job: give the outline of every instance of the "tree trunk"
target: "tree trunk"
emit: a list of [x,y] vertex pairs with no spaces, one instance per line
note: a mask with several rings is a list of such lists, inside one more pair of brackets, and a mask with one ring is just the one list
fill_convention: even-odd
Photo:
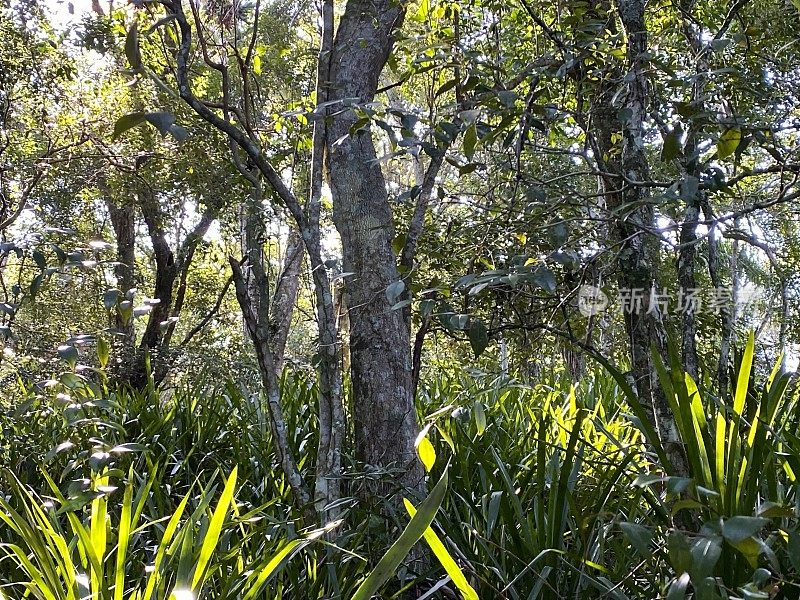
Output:
[[[258,287],[253,269],[264,269],[263,258],[264,226],[262,220],[263,207],[261,205],[262,194],[260,182],[253,187],[252,193],[241,205],[240,223],[241,249],[245,264],[244,276],[249,297],[256,315],[262,324],[267,322],[267,311],[268,305],[262,301],[262,297],[267,298],[268,290],[263,291]],[[247,324],[243,317],[244,334],[248,334]]]
[[290,232],[284,257],[282,270],[276,283],[271,305],[270,328],[270,337],[275,361],[276,373],[279,377],[284,368],[286,346],[300,285],[300,279],[304,253],[304,247],[298,231],[293,228]]
[[[687,204],[680,232],[680,247],[677,266],[679,287],[685,298],[687,294],[692,293],[696,288],[696,266],[698,241],[696,233],[700,212],[700,197],[696,189],[698,178],[687,171],[686,180],[693,182],[695,192],[686,196],[685,200]],[[681,351],[684,370],[697,382],[699,369],[696,344],[697,326],[695,308],[685,304],[682,314]]]
[[[414,442],[418,429],[412,393],[412,372],[409,332],[400,310],[393,310],[386,293],[388,287],[400,280],[396,256],[391,245],[394,236],[392,216],[385,184],[369,129],[350,135],[350,129],[357,118],[353,111],[347,110],[335,116],[329,125],[327,149],[330,184],[334,202],[334,221],[342,239],[345,272],[352,273],[346,280],[351,329],[350,340],[353,411],[357,459],[377,469],[399,469],[399,483],[417,490],[422,482],[422,471],[415,457]],[[394,31],[402,22],[404,11],[401,4],[387,0],[349,0],[335,37],[331,63],[331,101],[357,97],[361,105],[373,101],[379,77],[391,49]]]
[[141,388],[147,386],[147,375],[145,367],[146,355],[150,356],[151,361],[158,363],[163,359],[158,352],[163,334],[161,323],[167,321],[172,307],[174,286],[178,273],[175,256],[166,238],[162,221],[162,215],[152,194],[148,192],[140,195],[141,211],[146,224],[153,249],[155,264],[155,280],[152,297],[159,302],[152,306],[139,346],[138,354],[129,381],[134,387]]
[[145,364],[146,356],[150,356],[155,384],[161,383],[165,378],[171,365],[168,353],[176,322],[182,310],[187,286],[188,271],[198,245],[214,220],[220,206],[207,207],[196,226],[187,235],[175,253],[170,246],[164,228],[165,217],[154,194],[148,191],[139,196],[141,210],[153,248],[156,266],[153,298],[158,301],[151,307],[146,326],[139,344],[138,353],[129,381],[137,388],[143,388],[147,383]]
[[[648,95],[645,60],[647,48],[647,32],[644,16],[645,0],[620,0],[617,10],[626,33],[628,74],[624,78],[626,89],[622,101],[622,111],[611,101],[623,76],[610,78],[595,101],[593,120],[595,124],[596,153],[606,175],[602,179],[609,214],[615,215],[611,228],[612,241],[617,248],[618,286],[629,300],[624,315],[625,328],[629,339],[631,359],[631,371],[639,397],[677,474],[687,475],[686,460],[669,406],[660,388],[651,354],[651,345],[664,356],[666,345],[666,333],[660,308],[649,301],[652,292],[658,292],[656,275],[660,259],[659,239],[651,233],[656,229],[654,209],[645,183],[650,180],[644,141],[644,129]],[[622,129],[621,150],[613,141],[620,122]]]
[[[122,297],[135,287],[135,209],[133,204],[117,204],[110,195],[110,190],[103,190],[106,194],[106,203],[109,213],[116,240],[116,258],[117,264],[114,269],[116,285]],[[125,319],[118,309],[115,313],[113,326],[116,332],[117,337],[114,344],[119,363],[117,369],[122,372],[127,372],[131,369],[135,354],[135,333],[133,319]]]
[[[684,175],[680,194],[686,203],[684,218],[680,232],[680,247],[678,259],[678,276],[679,284],[684,293],[696,288],[696,265],[698,253],[697,227],[702,207],[708,205],[707,192],[700,189],[701,165],[699,160],[698,137],[702,126],[701,122],[693,122],[688,129],[683,150],[682,168]],[[698,25],[701,21],[691,18],[696,5],[696,0],[684,0],[681,4],[681,12],[684,18],[682,26],[684,35],[696,61],[692,86],[692,104],[699,112],[705,109],[704,93],[706,74],[709,70],[707,51],[703,39],[703,32]],[[684,368],[694,379],[698,380],[699,370],[696,344],[697,328],[696,315],[694,311],[684,310],[682,317],[681,345]],[[717,251],[709,245],[709,264],[711,261],[710,253]]]
[[302,508],[307,520],[312,523],[315,517],[309,493],[305,487],[290,444],[289,435],[280,400],[280,391],[275,371],[274,357],[270,348],[270,338],[265,322],[259,322],[249,292],[246,280],[238,263],[233,258],[229,259],[238,302],[242,310],[247,328],[255,349],[267,404],[270,425],[275,449],[281,467],[294,496],[297,506]]
[[[254,174],[256,169],[290,213],[297,226],[308,254],[317,305],[320,362],[319,367],[319,445],[317,455],[314,501],[323,524],[334,517],[336,511],[325,508],[339,499],[341,480],[341,452],[345,429],[345,418],[342,402],[342,387],[335,313],[330,282],[321,252],[320,215],[323,158],[326,138],[325,100],[330,78],[328,76],[332,44],[333,6],[332,0],[323,0],[323,41],[320,51],[318,67],[317,100],[322,106],[314,111],[323,118],[315,119],[311,173],[311,193],[305,210],[298,198],[286,184],[277,170],[268,160],[253,129],[245,122],[243,130],[231,121],[228,101],[222,117],[214,112],[194,94],[190,77],[190,58],[192,47],[192,30],[181,0],[177,0],[168,8],[178,24],[179,38],[176,59],[176,79],[180,96],[201,118],[228,136],[232,145],[232,158],[242,174],[252,183],[257,183]],[[246,153],[253,166],[252,170],[245,168],[238,155],[239,149]],[[196,33],[201,47],[207,42],[200,27]],[[353,39],[354,48],[361,43]]]

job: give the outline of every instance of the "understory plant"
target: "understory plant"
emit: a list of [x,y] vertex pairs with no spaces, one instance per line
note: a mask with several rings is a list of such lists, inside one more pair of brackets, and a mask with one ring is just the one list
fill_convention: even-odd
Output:
[[[673,351],[665,365],[657,360],[660,385],[672,409],[689,473],[678,473],[623,376],[611,367],[592,370],[577,384],[560,372],[541,373],[535,382],[462,370],[439,371],[422,384],[418,408],[423,426],[416,448],[429,482],[427,497],[387,498],[386,505],[365,502],[359,491],[366,480],[391,474],[370,472],[348,457],[339,520],[322,530],[309,523],[295,505],[278,464],[260,394],[245,382],[200,382],[174,390],[110,388],[101,374],[65,373],[39,387],[25,388],[26,402],[4,409],[0,511],[0,591],[7,598],[147,600],[165,598],[422,598],[564,598],[673,599],[798,598],[800,565],[797,480],[800,461],[797,397],[790,376],[778,369],[762,374],[755,363],[752,336],[736,365],[733,390],[717,393],[686,375]],[[290,440],[304,478],[314,478],[313,450],[316,446],[315,386],[308,374],[286,372],[280,381]],[[376,510],[389,514],[395,528],[387,532]]]

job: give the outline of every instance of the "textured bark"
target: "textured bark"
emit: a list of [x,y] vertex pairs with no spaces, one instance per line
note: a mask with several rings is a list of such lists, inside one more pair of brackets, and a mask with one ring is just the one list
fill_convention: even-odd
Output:
[[[400,280],[396,256],[391,245],[394,234],[391,210],[384,180],[369,129],[349,136],[350,128],[356,120],[355,112],[347,110],[332,118],[329,126],[327,151],[330,185],[334,202],[334,221],[342,239],[345,272],[353,273],[346,280],[351,328],[350,343],[353,392],[353,412],[357,458],[377,469],[400,469],[399,482],[417,489],[423,479],[414,451],[417,423],[414,405],[409,331],[401,310],[392,310],[386,294],[387,287]],[[360,104],[373,101],[380,74],[389,55],[395,30],[403,20],[404,12],[401,4],[389,0],[349,0],[334,41],[331,65],[331,100],[357,97]]]
[[[114,269],[117,287],[123,295],[135,287],[135,209],[133,204],[119,204],[110,196],[110,190],[105,190],[106,196],[106,203],[109,213],[116,240],[116,260],[117,264]],[[115,311],[113,328],[119,333],[115,341],[116,351],[120,361],[120,368],[125,371],[130,370],[135,352],[135,333],[132,319],[125,321],[119,311]]]
[[316,298],[320,342],[319,385],[320,392],[318,410],[320,432],[317,451],[314,498],[320,521],[324,524],[338,518],[339,508],[332,508],[341,495],[341,454],[346,428],[342,396],[342,377],[336,308],[331,283],[321,259],[320,226],[321,202],[326,150],[329,133],[327,128],[328,116],[327,102],[330,98],[331,70],[334,28],[334,9],[333,0],[322,0],[322,23],[320,48],[318,57],[316,91],[318,104],[324,104],[323,108],[317,108],[321,113],[314,124],[312,140],[312,157],[310,173],[310,193],[308,197],[308,218],[305,229],[298,218],[298,223],[310,258]]
[[152,306],[138,349],[137,356],[128,380],[134,387],[143,388],[147,383],[145,360],[149,354],[153,368],[153,376],[157,384],[164,380],[171,365],[168,354],[175,323],[182,310],[186,292],[188,272],[198,245],[216,217],[220,206],[210,206],[203,213],[198,223],[186,237],[175,253],[169,245],[164,227],[165,217],[154,194],[149,191],[139,195],[140,209],[148,231],[156,264],[155,280],[152,297],[159,301]]
[[[687,205],[684,212],[684,220],[681,226],[680,235],[680,247],[678,259],[678,280],[680,288],[686,293],[696,288],[696,268],[698,241],[696,232],[700,213],[700,196],[696,192],[693,196],[685,198]],[[681,351],[684,370],[696,381],[698,377],[698,360],[696,344],[697,328],[696,315],[693,309],[683,311],[682,316],[681,343]],[[696,177],[692,175],[686,175],[697,181]]]
[[[700,125],[693,122],[687,133],[683,151],[682,169],[683,173],[682,197],[686,203],[683,221],[680,232],[680,246],[678,258],[678,279],[680,287],[685,291],[696,288],[696,267],[698,252],[697,229],[701,207],[707,204],[706,192],[701,190],[699,186],[702,168],[698,156],[698,137]],[[695,69],[692,87],[692,105],[702,112],[705,106],[704,99],[705,75],[709,68],[706,51],[702,37],[702,30],[688,20],[695,8],[696,0],[684,0],[681,5],[681,12],[684,17],[683,32],[687,42],[694,55]],[[696,345],[697,327],[695,312],[684,311],[682,316],[681,351],[684,368],[696,381],[699,374],[698,358]]]
[[337,323],[337,329],[340,336],[342,347],[342,368],[343,372],[349,372],[351,365],[349,340],[350,334],[350,324],[348,303],[345,285],[342,279],[338,279],[334,284],[334,300],[336,309]]
[[153,249],[156,269],[152,297],[159,301],[151,309],[139,346],[139,354],[130,381],[136,388],[143,388],[147,383],[144,361],[146,354],[150,354],[152,362],[160,363],[163,357],[159,353],[163,332],[160,324],[170,317],[175,282],[179,274],[174,254],[166,238],[163,221],[163,215],[158,207],[156,198],[150,192],[139,196],[142,215],[146,224]]
[[286,345],[299,290],[304,251],[304,247],[299,233],[293,228],[289,236],[281,272],[277,280],[271,303],[270,326],[270,336],[273,354],[275,359],[276,374],[280,375],[284,367]]
[[[260,323],[264,324],[269,323],[270,346],[274,359],[276,375],[279,379],[283,369],[286,344],[299,289],[304,252],[302,240],[296,229],[291,229],[281,271],[275,282],[275,289],[271,299],[263,248],[264,242],[263,208],[261,204],[262,192],[259,181],[253,188],[252,196],[240,207],[240,229],[242,252],[246,267],[243,273],[253,309]],[[243,321],[245,335],[248,335],[247,323]]]
[[[254,270],[265,270],[263,255],[264,229],[262,218],[263,209],[261,205],[262,193],[260,184],[258,182],[253,187],[251,195],[243,203],[240,214],[240,230],[242,253],[246,267],[243,273],[252,307],[260,322],[265,324],[268,320],[268,290],[262,290],[257,284]],[[245,334],[249,333],[243,315],[243,323]]]
[[280,465],[295,498],[297,505],[305,510],[307,518],[313,523],[314,517],[313,510],[309,513],[311,497],[304,485],[289,442],[288,432],[280,401],[280,391],[275,371],[274,357],[270,348],[269,333],[265,323],[259,322],[250,297],[247,283],[241,268],[235,259],[231,258],[229,262],[231,266],[237,298],[243,313],[250,337],[254,345],[267,404],[270,425],[274,444]]
[[[666,346],[666,333],[660,311],[648,302],[651,290],[658,289],[659,241],[652,233],[655,228],[655,215],[647,187],[640,184],[649,180],[649,171],[643,139],[648,93],[644,60],[647,49],[647,31],[644,19],[644,0],[621,0],[618,5],[618,14],[625,30],[627,41],[627,74],[621,73],[616,81],[612,78],[594,101],[593,112],[595,150],[606,174],[602,179],[609,214],[626,216],[613,219],[611,230],[612,241],[617,245],[618,286],[622,290],[639,290],[644,295],[641,310],[632,310],[624,314],[625,328],[630,342],[631,374],[639,397],[677,474],[685,475],[687,471],[686,460],[669,406],[659,386],[651,354],[651,345],[663,356]],[[619,108],[611,101],[621,80],[626,87],[622,96],[622,107],[628,110],[622,126],[622,148],[615,147],[612,135],[620,128]]]

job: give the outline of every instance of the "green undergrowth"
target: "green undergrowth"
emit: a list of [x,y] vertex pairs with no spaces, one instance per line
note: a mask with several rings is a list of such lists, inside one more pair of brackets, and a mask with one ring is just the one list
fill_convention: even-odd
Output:
[[[341,519],[323,529],[303,521],[278,466],[263,402],[256,391],[235,382],[198,381],[170,391],[112,388],[102,374],[67,371],[47,382],[20,388],[24,400],[0,412],[0,598],[64,599],[313,598],[544,598],[699,598],[800,598],[800,543],[797,475],[800,471],[800,409],[788,374],[762,372],[754,365],[752,339],[736,367],[733,389],[720,397],[685,375],[674,357],[659,369],[660,382],[672,408],[690,472],[677,472],[623,376],[612,370],[595,369],[574,385],[560,373],[544,374],[535,383],[459,370],[441,371],[423,383],[418,406],[423,427],[417,450],[430,476],[427,498],[408,496],[402,513],[397,502],[364,498],[365,478],[391,477],[391,473],[367,473],[346,454]],[[314,408],[316,389],[308,375],[286,372],[281,383],[291,442],[304,476],[312,482],[317,431]]]

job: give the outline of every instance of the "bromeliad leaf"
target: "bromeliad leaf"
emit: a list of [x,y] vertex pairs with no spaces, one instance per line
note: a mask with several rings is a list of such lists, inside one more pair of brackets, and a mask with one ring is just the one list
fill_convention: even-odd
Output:
[[217,506],[212,516],[210,523],[203,539],[199,557],[192,581],[192,588],[197,591],[203,582],[206,570],[213,554],[216,550],[224,522],[228,514],[233,497],[236,484],[238,469],[237,465],[233,470],[227,481]]
[[[428,527],[423,534],[425,540],[453,583],[460,592],[465,600],[479,600],[479,596],[475,590],[468,582],[463,572],[446,548],[444,544],[431,527]],[[412,505],[410,501],[404,498],[404,506],[412,518],[417,514],[416,508]]]
[[415,443],[415,447],[419,458],[428,473],[429,473],[436,461],[436,453],[434,448],[427,435],[433,423],[428,423],[418,435]]
[[421,539],[433,520],[442,502],[447,488],[449,463],[441,478],[431,491],[428,497],[423,501],[418,510],[399,537],[394,543],[354,594],[351,600],[368,600],[373,597],[384,584],[391,578],[413,546]]

